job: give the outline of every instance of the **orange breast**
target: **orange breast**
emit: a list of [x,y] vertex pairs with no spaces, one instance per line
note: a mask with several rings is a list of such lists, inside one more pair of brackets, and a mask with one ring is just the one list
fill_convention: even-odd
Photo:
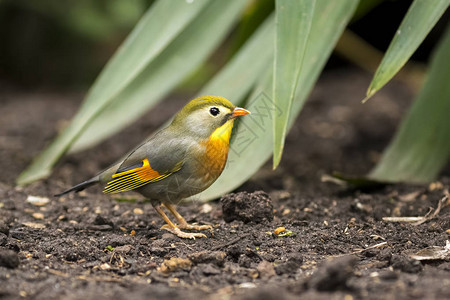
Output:
[[231,120],[226,123],[214,131],[210,138],[202,143],[205,147],[205,152],[201,164],[202,166],[201,171],[206,181],[213,181],[217,179],[220,175],[225,167],[228,155],[229,145],[229,141],[233,125],[233,120]]
[[206,180],[213,179],[215,180],[222,172],[225,166],[227,160],[229,144],[227,143],[220,143],[222,142],[208,140],[205,144],[206,148],[205,156],[203,160],[205,175],[204,175]]

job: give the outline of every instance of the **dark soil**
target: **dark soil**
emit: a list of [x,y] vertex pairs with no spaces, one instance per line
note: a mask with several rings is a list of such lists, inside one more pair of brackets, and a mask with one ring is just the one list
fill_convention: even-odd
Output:
[[[156,128],[186,102],[186,96],[168,100],[130,128],[94,149],[66,157],[48,180],[22,188],[14,188],[14,179],[67,122],[76,110],[82,96],[51,93],[22,93],[11,90],[1,94],[0,145],[0,298],[67,299],[204,299],[293,299],[299,296],[310,299],[442,299],[450,296],[450,259],[420,261],[409,256],[431,246],[443,247],[450,238],[450,209],[444,206],[434,218],[419,225],[383,221],[383,217],[425,216],[430,208],[436,208],[450,184],[450,178],[443,174],[437,183],[426,186],[394,185],[371,191],[345,190],[338,186],[321,181],[321,176],[337,170],[349,174],[364,174],[369,171],[392,136],[400,118],[409,104],[413,94],[405,87],[394,82],[364,106],[360,102],[370,79],[366,74],[353,70],[328,72],[319,82],[288,138],[281,167],[272,173],[270,163],[233,194],[225,195],[222,200],[206,204],[195,202],[179,208],[188,221],[209,224],[214,227],[212,232],[205,231],[206,239],[182,240],[159,228],[164,224],[149,204],[133,193],[114,197],[104,196],[99,187],[57,199],[51,196],[89,177],[116,159]],[[285,227],[284,236],[279,238],[274,232],[278,227]]]

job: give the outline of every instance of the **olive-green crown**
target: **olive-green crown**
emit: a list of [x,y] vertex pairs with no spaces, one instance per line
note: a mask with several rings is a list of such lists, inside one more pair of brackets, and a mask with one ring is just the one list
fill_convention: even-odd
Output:
[[223,97],[219,96],[202,96],[192,100],[187,104],[183,108],[183,109],[178,112],[175,119],[182,119],[189,115],[193,112],[208,106],[214,106],[214,105],[226,107],[232,111],[236,107],[230,101]]
[[233,110],[235,107],[230,101],[223,97],[219,96],[201,96],[190,101],[180,112],[184,114],[188,114],[193,112],[194,111],[201,109],[207,106],[211,106],[216,105],[225,107],[231,110]]

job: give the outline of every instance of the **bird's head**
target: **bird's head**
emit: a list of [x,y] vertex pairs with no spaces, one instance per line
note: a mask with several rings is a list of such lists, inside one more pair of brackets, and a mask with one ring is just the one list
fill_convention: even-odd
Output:
[[237,107],[224,97],[216,96],[202,96],[190,101],[182,110],[177,113],[172,123],[173,126],[187,134],[204,139],[214,136],[220,137],[224,134],[230,136],[235,118],[241,116],[251,113],[245,109]]

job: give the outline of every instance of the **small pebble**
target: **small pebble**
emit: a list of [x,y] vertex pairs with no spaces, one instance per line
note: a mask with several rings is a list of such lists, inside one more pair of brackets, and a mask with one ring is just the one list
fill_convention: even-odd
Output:
[[50,201],[49,198],[45,197],[42,197],[29,195],[26,201],[33,205],[37,206],[41,206],[45,205]]
[[133,208],[133,213],[136,214],[140,215],[144,214],[144,211],[140,208],[135,208],[134,210]]
[[32,214],[33,218],[41,220],[44,219],[44,214],[37,212],[38,213],[34,213]]
[[21,223],[24,225],[31,228],[38,229],[44,229],[45,227],[45,225],[40,223],[28,222],[23,222],[25,223]]
[[111,269],[111,266],[107,263],[103,263],[105,264],[100,265],[100,269],[103,270],[107,270]]

